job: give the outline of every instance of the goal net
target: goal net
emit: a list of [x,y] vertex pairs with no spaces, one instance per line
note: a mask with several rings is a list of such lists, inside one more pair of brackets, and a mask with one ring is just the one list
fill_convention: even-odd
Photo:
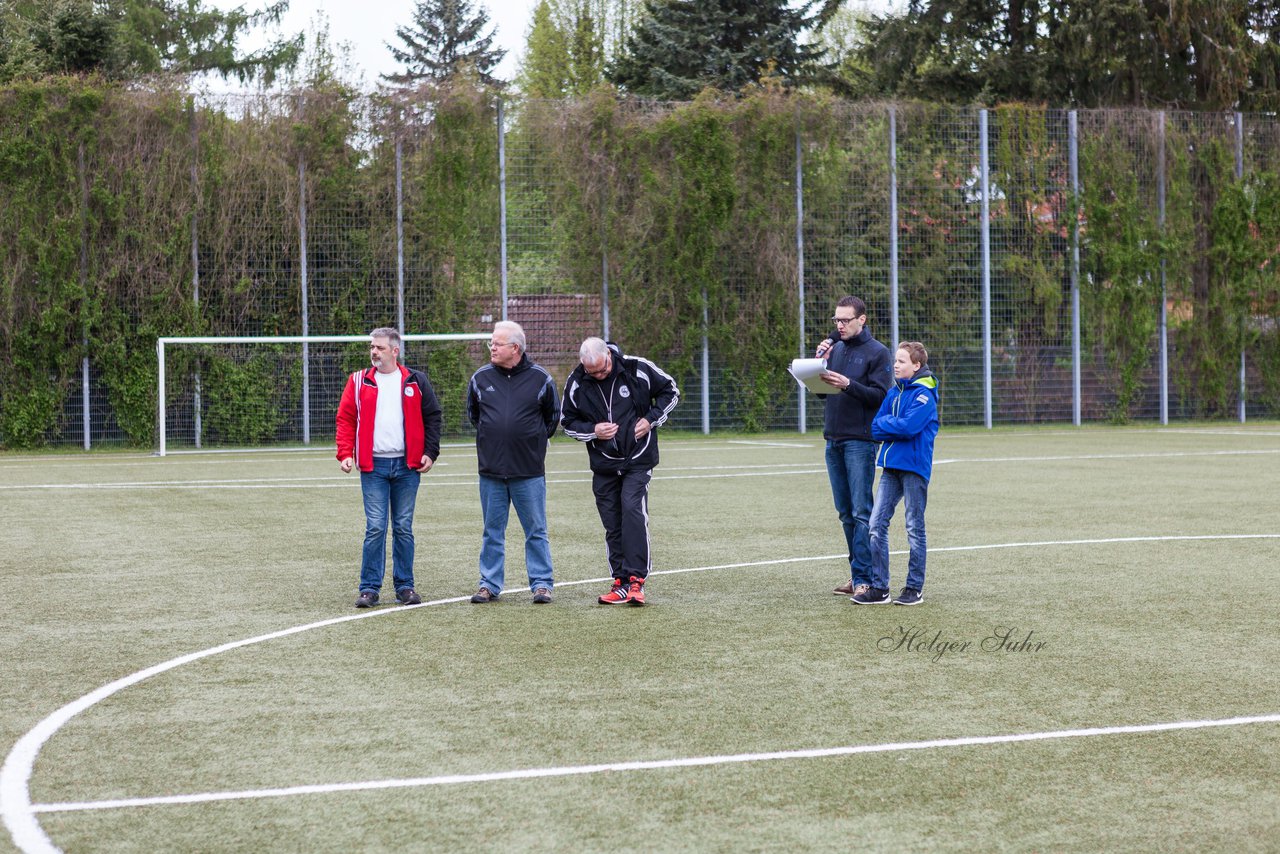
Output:
[[[172,451],[219,447],[242,448],[333,443],[335,413],[348,376],[354,371],[369,366],[368,334],[347,336],[207,337],[165,337],[157,339],[158,453],[163,456]],[[465,386],[472,373],[488,361],[489,332],[476,333],[403,335],[402,364],[426,370],[444,410],[444,435],[457,435],[470,428],[465,419]]]

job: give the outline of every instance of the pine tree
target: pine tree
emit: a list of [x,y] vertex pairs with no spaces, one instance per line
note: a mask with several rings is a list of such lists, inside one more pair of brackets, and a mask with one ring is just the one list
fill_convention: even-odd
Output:
[[300,34],[282,39],[248,55],[237,47],[243,36],[259,26],[278,23],[288,8],[288,0],[277,0],[254,12],[243,6],[227,11],[211,7],[201,0],[37,0],[0,0],[0,80],[54,73],[98,73],[110,79],[129,79],[160,72],[189,73],[211,71],[243,81],[257,78],[269,84],[280,70],[294,67],[302,53],[303,39]]
[[855,52],[857,72],[849,77],[854,93],[870,97],[910,97],[961,103],[1019,100],[1080,107],[1155,105],[1212,110],[1273,109],[1280,101],[1275,82],[1280,79],[1280,53],[1275,38],[1280,29],[1280,0],[1188,0],[1174,4],[1157,0],[910,0],[904,13],[873,17],[866,25],[862,43]]
[[540,0],[534,11],[519,75],[520,89],[528,96],[538,98],[555,98],[584,94],[604,81],[608,15],[622,13],[620,8],[605,8],[601,0]]
[[609,80],[634,94],[672,100],[688,99],[707,86],[735,93],[770,76],[790,87],[819,78],[824,70],[822,63],[825,51],[821,46],[801,43],[802,34],[820,28],[840,6],[839,0],[809,0],[792,9],[789,0],[648,0],[636,29],[628,36],[624,53],[609,69]]
[[583,0],[576,13],[572,32],[568,40],[569,50],[569,94],[578,95],[584,94],[604,81],[604,58],[605,42],[600,20],[593,15],[587,2]]
[[407,67],[403,73],[381,75],[385,81],[403,85],[411,85],[424,81],[441,81],[469,68],[487,85],[495,86],[501,83],[488,73],[504,58],[505,50],[492,48],[494,31],[481,35],[488,23],[488,13],[484,8],[474,9],[470,0],[417,0],[411,25],[397,27],[397,36],[405,44],[405,49],[387,45],[395,59]]
[[525,51],[518,76],[521,91],[528,97],[553,99],[563,97],[568,89],[570,74],[569,47],[565,35],[552,18],[552,10],[548,0],[540,0],[534,11]]

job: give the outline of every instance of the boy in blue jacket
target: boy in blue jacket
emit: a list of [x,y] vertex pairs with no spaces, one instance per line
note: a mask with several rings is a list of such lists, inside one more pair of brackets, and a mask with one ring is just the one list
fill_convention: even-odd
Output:
[[897,504],[905,498],[905,516],[909,555],[906,584],[892,604],[915,605],[921,603],[926,564],[926,532],[924,516],[932,464],[934,441],[940,425],[937,404],[937,380],[927,365],[928,353],[920,342],[903,342],[897,349],[893,366],[895,381],[874,418],[871,429],[873,438],[882,442],[877,462],[883,469],[869,525],[872,557],[872,588],[851,598],[855,604],[885,604],[890,602],[888,528]]

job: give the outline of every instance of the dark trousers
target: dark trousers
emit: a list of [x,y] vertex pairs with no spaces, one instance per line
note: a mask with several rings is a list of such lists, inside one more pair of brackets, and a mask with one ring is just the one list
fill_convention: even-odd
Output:
[[651,566],[647,489],[651,478],[651,469],[604,474],[593,473],[592,487],[598,511],[604,528],[609,563],[612,577],[626,580],[631,576],[646,578]]

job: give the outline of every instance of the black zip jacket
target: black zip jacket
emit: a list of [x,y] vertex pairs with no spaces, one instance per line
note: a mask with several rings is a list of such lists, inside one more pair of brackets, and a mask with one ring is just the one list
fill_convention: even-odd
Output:
[[828,369],[850,378],[850,387],[825,395],[824,439],[838,441],[852,439],[872,441],[871,424],[888,391],[893,385],[892,358],[887,347],[876,340],[865,327],[859,334],[847,342],[838,338],[827,355]]
[[476,443],[479,474],[498,478],[520,478],[544,476],[548,440],[556,430],[559,410],[554,381],[547,371],[522,354],[521,361],[509,369],[490,364],[479,369],[469,381],[467,399],[468,418],[477,431]]
[[[670,413],[679,402],[679,391],[674,379],[649,360],[639,357],[625,357],[617,346],[610,342],[612,369],[610,375],[602,380],[594,379],[580,363],[568,378],[563,395],[561,423],[567,435],[587,444],[590,468],[595,472],[609,473],[652,468],[659,463],[657,428],[666,422]],[[597,440],[594,433],[595,425],[601,422],[612,422],[620,425],[617,434],[611,440]],[[643,416],[653,426],[649,433],[637,442],[634,435],[635,423]]]

